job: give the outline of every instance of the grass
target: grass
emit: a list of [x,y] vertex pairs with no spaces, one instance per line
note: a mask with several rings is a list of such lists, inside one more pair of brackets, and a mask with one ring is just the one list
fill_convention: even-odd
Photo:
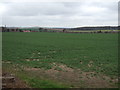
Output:
[[[68,88],[68,86],[63,85],[57,82],[56,82],[49,80],[43,79],[36,77],[31,76],[30,78],[30,76],[28,77],[29,76],[25,73],[24,75],[23,72],[21,72],[20,74],[19,72],[19,77],[24,80],[27,81],[28,84],[33,88]],[[22,73],[22,74],[21,75],[21,73]]]
[[[4,33],[3,34],[2,43],[3,47],[2,52],[3,61],[10,61],[14,63],[15,64],[23,65],[33,67],[49,69],[53,67],[52,66],[51,63],[55,62],[57,63],[61,63],[67,65],[68,67],[75,68],[79,68],[84,71],[93,71],[111,76],[117,76],[118,72],[118,34],[103,34],[105,33],[97,34],[91,34],[87,33],[85,34],[59,33],[36,32],[32,33],[28,33],[10,32],[6,32]],[[90,62],[91,61],[92,61],[92,65],[91,67],[87,67]],[[81,61],[82,63],[82,64],[80,63]]]
[[24,80],[22,81],[26,82],[27,86],[34,88],[68,88],[71,86],[67,85],[63,85],[62,83],[54,81],[55,80],[49,80],[44,77],[40,76],[39,77],[35,75],[37,74],[32,74],[31,72],[27,72],[25,71],[21,68],[19,67],[21,66],[15,67],[14,64],[7,64],[5,63],[3,64],[4,68],[3,66],[3,71],[4,71],[17,75],[15,76],[20,78],[18,79]]

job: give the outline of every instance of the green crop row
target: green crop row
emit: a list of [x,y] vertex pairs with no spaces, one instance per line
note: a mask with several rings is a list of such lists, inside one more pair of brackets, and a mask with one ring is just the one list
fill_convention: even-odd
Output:
[[112,75],[117,76],[118,72],[118,34],[103,34],[105,33],[97,34],[88,34],[90,33],[82,34],[62,33],[54,33],[42,32],[28,33],[10,32],[4,32],[3,35],[2,46],[3,44],[2,55],[3,61],[10,61],[16,64],[18,64],[32,67],[49,69],[53,67],[52,64],[53,63],[58,63],[67,65],[68,67],[82,69],[80,70],[87,71],[94,71],[100,73],[102,73],[108,75]]

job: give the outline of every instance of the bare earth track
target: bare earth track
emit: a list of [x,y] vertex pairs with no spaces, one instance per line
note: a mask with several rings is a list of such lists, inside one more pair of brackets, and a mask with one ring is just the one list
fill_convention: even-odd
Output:
[[[112,78],[109,77],[104,75],[98,74],[94,72],[84,72],[79,69],[75,69],[68,67],[65,65],[57,63],[52,63],[53,67],[50,69],[46,70],[42,68],[38,68],[24,67],[22,65],[22,70],[26,72],[33,73],[35,74],[33,75],[37,77],[41,77],[41,76],[50,79],[48,80],[52,80],[63,83],[68,84],[72,87],[78,88],[76,87],[86,88],[84,87],[89,88],[109,88],[107,87],[112,88],[116,88],[118,87],[113,84],[118,83],[118,79]],[[16,75],[12,73],[3,71],[2,76],[2,83],[3,81],[2,86],[4,88],[30,88],[30,86],[28,86],[26,82],[20,79],[18,78],[20,77],[16,77]],[[14,65],[14,71],[15,69],[17,73],[17,69],[18,70],[20,69],[16,66],[18,65]],[[10,63],[6,62],[3,62],[9,64],[11,63],[9,62]]]
[[23,81],[19,79],[19,78],[12,74],[5,72],[3,72],[2,75],[2,88],[29,88],[27,84]]

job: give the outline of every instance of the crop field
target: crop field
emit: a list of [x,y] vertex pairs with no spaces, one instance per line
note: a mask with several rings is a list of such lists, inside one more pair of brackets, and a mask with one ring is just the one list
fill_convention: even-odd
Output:
[[102,33],[99,34],[95,33],[96,34],[84,33],[80,34],[74,33],[59,33],[39,32],[21,33],[19,32],[4,32],[6,33],[2,33],[2,54],[3,66],[3,70],[5,70],[8,72],[13,73],[27,83],[30,87],[39,88],[57,88],[68,87],[66,88],[73,87],[117,87],[118,63],[118,34],[116,33],[106,33],[108,34]]

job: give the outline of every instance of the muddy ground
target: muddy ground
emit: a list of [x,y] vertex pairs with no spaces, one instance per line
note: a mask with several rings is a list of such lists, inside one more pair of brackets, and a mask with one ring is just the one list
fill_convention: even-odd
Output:
[[[78,88],[117,88],[116,82],[117,83],[118,83],[118,79],[116,78],[112,78],[108,76],[101,74],[99,74],[95,72],[83,72],[83,71],[79,69],[75,69],[68,67],[65,65],[56,63],[52,63],[53,67],[50,69],[46,70],[42,68],[34,68],[21,66],[22,70],[26,72],[33,73],[37,77],[41,77],[41,76],[50,79],[48,80],[52,80],[63,83],[70,85],[71,87]],[[22,80],[18,77],[17,78],[15,74],[3,71],[2,74],[2,75],[5,79],[7,77],[11,77],[14,79],[8,80],[4,79],[2,80],[3,82],[2,84],[3,88],[30,88],[30,86],[28,86],[26,82]],[[13,65],[15,71],[16,70],[17,72],[17,65]],[[6,63],[5,61],[4,63]]]
[[14,75],[10,73],[6,72],[3,71],[2,76],[2,88],[29,88],[31,86],[28,86],[25,82],[21,80],[17,77]]

